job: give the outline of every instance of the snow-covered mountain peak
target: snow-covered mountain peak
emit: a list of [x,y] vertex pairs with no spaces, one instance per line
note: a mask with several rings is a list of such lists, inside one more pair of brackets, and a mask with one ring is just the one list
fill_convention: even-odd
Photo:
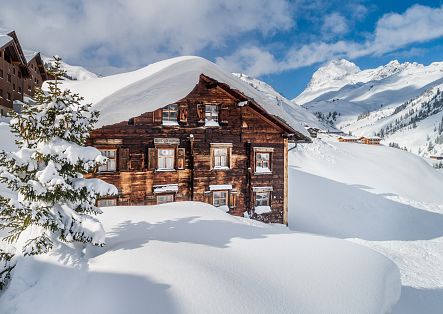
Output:
[[308,85],[307,89],[311,89],[320,88],[324,85],[333,83],[330,81],[347,81],[347,78],[356,74],[361,71],[359,67],[353,63],[347,60],[343,59],[337,59],[331,61],[325,65],[319,68],[313,75],[311,80]]

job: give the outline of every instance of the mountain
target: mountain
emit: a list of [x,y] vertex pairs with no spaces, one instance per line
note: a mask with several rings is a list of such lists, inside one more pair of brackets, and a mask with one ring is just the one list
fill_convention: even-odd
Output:
[[372,69],[361,70],[353,63],[342,59],[332,61],[317,70],[305,90],[292,101],[314,113],[319,119],[346,132],[350,132],[356,135],[379,135],[383,137],[385,143],[401,147],[423,156],[443,154],[442,135],[439,127],[443,113],[443,108],[441,104],[441,92],[443,85],[443,62],[434,62],[427,66],[416,63],[392,61],[385,65]]
[[242,73],[231,73],[265,95],[271,101],[275,103],[284,109],[288,114],[292,116],[299,121],[303,121],[306,126],[323,129],[327,129],[329,126],[319,121],[314,115],[304,108],[293,104],[286,98],[274,89],[273,87],[266,83]]
[[[61,61],[62,69],[66,71],[66,79],[73,80],[80,80],[78,81],[93,79],[98,78],[98,75],[95,74],[80,66],[75,66],[65,63],[67,62]],[[53,58],[52,57],[48,57],[43,55],[42,57],[43,61],[44,62],[46,67],[48,67],[52,64],[53,60]]]

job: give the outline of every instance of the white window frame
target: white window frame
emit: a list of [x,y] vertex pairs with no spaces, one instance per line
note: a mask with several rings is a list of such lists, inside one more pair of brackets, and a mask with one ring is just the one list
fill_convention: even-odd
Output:
[[107,162],[103,165],[99,166],[98,172],[114,172],[116,171],[117,161],[117,150],[115,149],[99,149],[99,150],[103,156],[107,157]]
[[[258,192],[255,192],[255,207],[262,206],[270,206],[271,196],[271,192],[269,191],[262,191]],[[258,197],[259,195],[261,196],[260,201],[258,201]],[[263,200],[267,202],[265,203],[260,203],[264,201]]]
[[[271,162],[272,154],[273,153],[269,152],[256,151],[255,154],[255,172],[258,173],[268,173],[272,172]],[[259,161],[259,155],[267,155],[268,157],[268,159],[267,160],[261,159]],[[265,163],[267,163],[267,167],[265,167]]]
[[[178,104],[170,104],[168,105],[162,109],[162,124],[165,125],[178,125],[178,118],[179,108]],[[175,113],[175,118],[173,117],[173,113]]]
[[[175,197],[174,194],[157,194],[156,198],[158,206],[160,204],[170,203],[175,201]],[[166,199],[167,197],[167,201]],[[164,200],[161,200],[162,199]]]
[[[175,157],[176,151],[175,153],[176,148],[158,148],[157,151],[157,170],[162,171],[166,171],[175,170]],[[171,151],[172,153],[173,154],[163,155],[162,154],[163,151]]]
[[219,126],[219,121],[220,105],[216,104],[205,104],[205,126]]
[[117,200],[116,198],[113,198],[109,199],[98,199],[97,202],[97,207],[104,207],[117,206]]
[[213,147],[213,168],[216,169],[228,169],[229,167],[230,151],[229,147],[225,146],[219,147],[221,146],[217,147]]
[[[216,190],[218,191],[213,191],[212,200],[213,206],[218,207],[224,206],[228,206],[229,202],[229,191],[227,190]],[[224,204],[219,203],[221,202],[219,201],[224,200]],[[225,194],[225,196],[222,195]]]

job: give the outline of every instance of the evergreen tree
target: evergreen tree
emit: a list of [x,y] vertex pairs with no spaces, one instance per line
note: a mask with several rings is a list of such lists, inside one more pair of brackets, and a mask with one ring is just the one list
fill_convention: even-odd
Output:
[[[11,243],[16,243],[20,236],[21,250],[25,256],[45,253],[52,249],[59,241],[89,243],[100,246],[104,244],[104,231],[99,221],[94,216],[102,211],[95,206],[96,198],[118,193],[115,187],[97,179],[85,179],[83,175],[96,170],[98,166],[107,161],[96,148],[83,146],[98,117],[98,112],[91,109],[91,104],[82,104],[83,98],[67,90],[62,90],[60,78],[66,73],[61,69],[60,58],[54,56],[53,68],[47,72],[56,80],[48,82],[48,93],[38,89],[33,100],[24,105],[21,114],[12,113],[10,124],[12,132],[16,134],[19,151],[13,153],[0,151],[0,180],[19,195],[15,200],[0,196],[0,229],[8,229],[8,234],[4,239]],[[0,285],[4,285],[12,268],[13,253],[0,250],[0,275]]]

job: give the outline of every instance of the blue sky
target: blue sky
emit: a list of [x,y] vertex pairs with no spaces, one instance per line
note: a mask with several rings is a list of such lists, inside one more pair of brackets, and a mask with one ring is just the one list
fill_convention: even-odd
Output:
[[199,55],[217,63],[229,71],[243,72],[266,81],[290,99],[302,91],[317,68],[332,59],[345,58],[354,62],[363,69],[384,64],[393,59],[401,61],[414,61],[426,64],[435,61],[443,61],[443,0],[425,1],[376,1],[354,0],[349,1],[291,0],[250,0],[246,1],[230,0],[93,0],[13,0],[0,0],[0,27],[15,29],[24,47],[41,51],[46,55],[60,54],[68,63],[82,65],[97,73],[105,75],[135,69],[156,61],[180,55]]

